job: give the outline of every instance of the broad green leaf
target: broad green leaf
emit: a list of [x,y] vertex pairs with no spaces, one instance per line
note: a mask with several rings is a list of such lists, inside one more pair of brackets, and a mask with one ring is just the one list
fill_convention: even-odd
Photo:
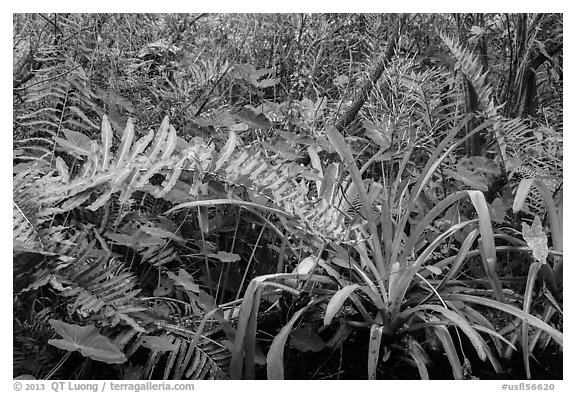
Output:
[[54,141],[63,148],[67,152],[71,154],[77,154],[83,156],[88,156],[91,154],[92,144],[92,140],[87,136],[79,132],[74,131],[65,129],[63,131],[67,139],[65,139],[58,137],[54,137]]
[[53,339],[48,341],[49,344],[68,351],[78,351],[84,356],[92,359],[110,364],[120,364],[127,361],[126,357],[110,339],[100,334],[98,330],[92,325],[84,326],[69,324],[62,321],[51,319],[49,323],[63,339]]
[[489,206],[489,211],[491,220],[496,223],[503,223],[505,219],[506,213],[510,205],[505,206],[501,198],[495,198]]
[[213,253],[208,254],[208,257],[216,258],[217,259],[221,261],[221,262],[228,263],[236,262],[241,260],[241,258],[238,254],[221,251],[215,254]]
[[534,258],[540,262],[540,263],[545,264],[548,256],[549,251],[547,242],[548,242],[547,237],[542,228],[541,220],[540,220],[539,216],[536,216],[531,226],[522,221],[522,231],[523,237],[526,242],[531,249],[533,254]]

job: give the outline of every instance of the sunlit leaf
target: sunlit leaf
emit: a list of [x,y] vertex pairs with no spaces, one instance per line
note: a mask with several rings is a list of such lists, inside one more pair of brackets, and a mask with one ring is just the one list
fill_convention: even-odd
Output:
[[215,253],[208,254],[208,257],[216,258],[217,259],[221,261],[221,262],[228,263],[236,262],[241,260],[241,258],[238,254],[221,251],[217,252],[219,253],[213,254]]
[[522,225],[522,231],[523,237],[526,242],[531,249],[533,254],[534,258],[540,262],[540,263],[545,264],[548,256],[549,251],[547,242],[548,242],[547,237],[542,228],[541,220],[540,220],[539,216],[536,216],[531,226],[523,222]]
[[88,156],[91,154],[92,144],[92,140],[87,136],[79,132],[74,131],[65,129],[63,131],[67,139],[65,139],[58,137],[54,137],[54,141],[59,145],[67,152],[71,154],[77,154],[83,156]]

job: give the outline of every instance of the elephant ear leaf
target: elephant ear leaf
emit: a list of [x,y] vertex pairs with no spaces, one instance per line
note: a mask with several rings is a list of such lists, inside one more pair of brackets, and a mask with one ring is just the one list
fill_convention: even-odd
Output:
[[126,357],[110,339],[100,334],[98,330],[93,326],[82,326],[70,324],[58,320],[50,319],[50,324],[62,338],[49,340],[48,343],[61,349],[68,351],[79,351],[83,356],[88,357],[94,360],[110,364],[120,364],[127,361]]
[[532,251],[534,258],[540,262],[541,264],[545,264],[548,256],[549,251],[547,243],[547,237],[542,228],[542,224],[540,218],[536,216],[531,227],[523,221],[522,226],[522,231],[523,237]]
[[55,142],[59,145],[68,153],[73,155],[88,156],[91,154],[91,150],[92,140],[87,136],[79,132],[74,131],[70,130],[64,130],[64,132],[66,139],[58,137],[54,137]]

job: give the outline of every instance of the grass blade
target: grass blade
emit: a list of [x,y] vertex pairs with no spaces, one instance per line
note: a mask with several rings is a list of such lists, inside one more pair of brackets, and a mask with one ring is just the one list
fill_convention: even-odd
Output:
[[[532,294],[536,278],[541,266],[541,263],[535,261],[530,265],[525,292],[524,295],[523,311],[529,314],[532,301]],[[523,358],[527,379],[531,379],[530,367],[529,363],[530,353],[528,331],[528,325],[526,321],[522,321],[521,336],[521,345],[523,354]]]
[[469,196],[473,204],[478,215],[480,233],[482,242],[481,243],[481,253],[485,269],[498,301],[505,302],[505,300],[501,284],[496,271],[497,256],[492,225],[488,208],[485,198],[482,192],[478,191],[468,191]]
[[429,380],[429,376],[428,371],[426,366],[430,361],[430,360],[426,353],[419,343],[410,336],[408,339],[408,346],[407,351],[412,358],[415,362],[422,380]]
[[[487,359],[485,348],[485,342],[475,329],[470,324],[468,321],[456,312],[438,305],[428,304],[417,306],[405,311],[411,313],[421,310],[431,310],[438,313],[461,329],[470,340],[479,357],[483,361]],[[403,317],[406,314],[402,313]]]
[[433,326],[434,331],[438,337],[445,351],[451,366],[454,377],[457,380],[463,380],[464,378],[462,366],[459,359],[455,346],[447,328],[441,325],[439,326]]

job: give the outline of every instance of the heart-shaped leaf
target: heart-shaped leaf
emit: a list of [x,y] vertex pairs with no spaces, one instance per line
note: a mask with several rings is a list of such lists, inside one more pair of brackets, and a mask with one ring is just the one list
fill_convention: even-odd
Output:
[[532,250],[533,255],[535,259],[539,261],[540,263],[545,264],[549,252],[547,243],[548,239],[542,228],[541,219],[537,216],[536,216],[531,226],[523,222],[522,225],[522,233],[524,239]]
[[493,222],[500,223],[504,222],[504,221],[508,207],[506,206],[501,198],[495,198],[492,203],[488,206],[490,217]]
[[54,137],[55,142],[63,148],[67,153],[74,154],[84,156],[89,156],[91,153],[91,148],[92,140],[87,136],[79,132],[64,129],[63,131],[67,139],[65,139],[58,137]]
[[100,334],[98,330],[92,325],[84,326],[69,324],[62,321],[51,319],[49,322],[56,331],[64,339],[53,339],[48,341],[49,344],[68,351],[78,351],[84,356],[92,359],[110,364],[120,364],[127,361],[126,357],[110,339]]

